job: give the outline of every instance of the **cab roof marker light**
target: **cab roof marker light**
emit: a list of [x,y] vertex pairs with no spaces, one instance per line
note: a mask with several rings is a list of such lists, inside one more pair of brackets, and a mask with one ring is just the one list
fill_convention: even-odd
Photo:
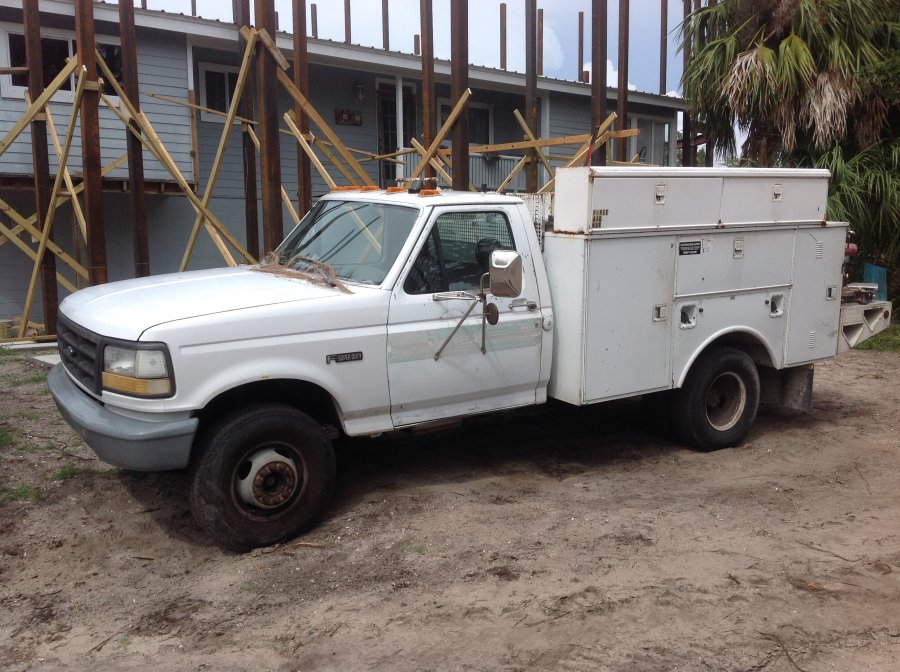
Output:
[[391,186],[386,189],[386,193],[389,194],[403,193],[407,193],[408,190],[406,186]]
[[439,196],[442,192],[438,189],[423,189],[419,191],[419,196],[422,197]]
[[380,187],[373,185],[365,185],[367,186],[363,186],[359,189],[361,192],[382,191],[381,187]]
[[361,189],[358,185],[344,185],[342,186],[336,186],[330,191],[337,192],[356,191]]

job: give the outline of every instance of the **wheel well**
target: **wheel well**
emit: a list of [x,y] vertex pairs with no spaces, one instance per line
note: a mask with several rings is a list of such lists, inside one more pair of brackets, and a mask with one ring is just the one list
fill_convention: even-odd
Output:
[[200,420],[200,432],[213,421],[239,407],[255,403],[277,403],[289,405],[307,414],[321,425],[331,425],[340,430],[341,426],[339,414],[333,398],[326,390],[314,384],[304,381],[284,379],[253,382],[224,392],[209,402],[197,415]]
[[767,348],[761,340],[752,334],[745,332],[731,332],[720,336],[711,342],[704,348],[703,352],[707,352],[714,348],[724,346],[733,347],[746,353],[754,362],[757,366],[770,367],[774,367],[775,365]]

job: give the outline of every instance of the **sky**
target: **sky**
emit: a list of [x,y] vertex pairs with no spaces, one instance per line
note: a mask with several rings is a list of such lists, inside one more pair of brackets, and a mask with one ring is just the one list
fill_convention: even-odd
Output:
[[[538,0],[537,7],[544,10],[544,75],[575,81],[578,69],[578,11],[585,13],[584,68],[590,70],[591,20],[591,0]],[[657,94],[659,87],[659,62],[660,0],[630,0],[629,88]],[[469,0],[469,62],[478,65],[499,67],[499,50],[500,0]],[[414,34],[420,33],[419,0],[389,0],[390,48],[412,54]],[[365,46],[382,47],[381,0],[351,0],[351,42]],[[507,0],[507,69],[525,72],[525,0]],[[677,30],[681,21],[682,2],[670,0],[668,24],[669,38],[666,92],[679,93],[682,59],[677,50]],[[319,37],[339,41],[344,39],[344,0],[316,0]],[[450,0],[433,0],[435,57],[450,59]],[[619,0],[608,0],[608,43],[607,84],[617,86]],[[198,15],[209,18],[231,21],[231,3],[226,0],[197,0]],[[148,8],[190,13],[190,0],[148,0]],[[292,0],[275,0],[281,30],[292,31]],[[311,31],[309,11],[313,0],[307,0],[307,27]]]

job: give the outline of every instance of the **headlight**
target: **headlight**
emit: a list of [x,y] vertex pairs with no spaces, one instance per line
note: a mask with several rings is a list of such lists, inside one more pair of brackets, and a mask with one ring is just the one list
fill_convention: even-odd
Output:
[[108,390],[133,396],[154,397],[168,396],[172,393],[173,387],[168,365],[167,353],[162,349],[137,349],[116,345],[109,345],[104,348],[103,359],[103,387]]

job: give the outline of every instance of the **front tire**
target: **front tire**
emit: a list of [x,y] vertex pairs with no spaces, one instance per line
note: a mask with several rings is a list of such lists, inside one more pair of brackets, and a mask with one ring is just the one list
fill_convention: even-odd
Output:
[[213,425],[200,441],[198,456],[191,469],[191,508],[196,522],[224,546],[240,551],[289,539],[312,527],[320,517],[333,491],[335,475],[335,458],[331,444],[320,426],[309,416],[289,406],[276,404],[258,404],[225,416]]
[[672,421],[675,432],[679,439],[694,448],[703,451],[711,451],[738,445],[745,439],[755,419],[759,407],[760,383],[757,369],[751,358],[744,351],[722,346],[700,356],[692,367],[682,388],[674,392],[672,402]]

